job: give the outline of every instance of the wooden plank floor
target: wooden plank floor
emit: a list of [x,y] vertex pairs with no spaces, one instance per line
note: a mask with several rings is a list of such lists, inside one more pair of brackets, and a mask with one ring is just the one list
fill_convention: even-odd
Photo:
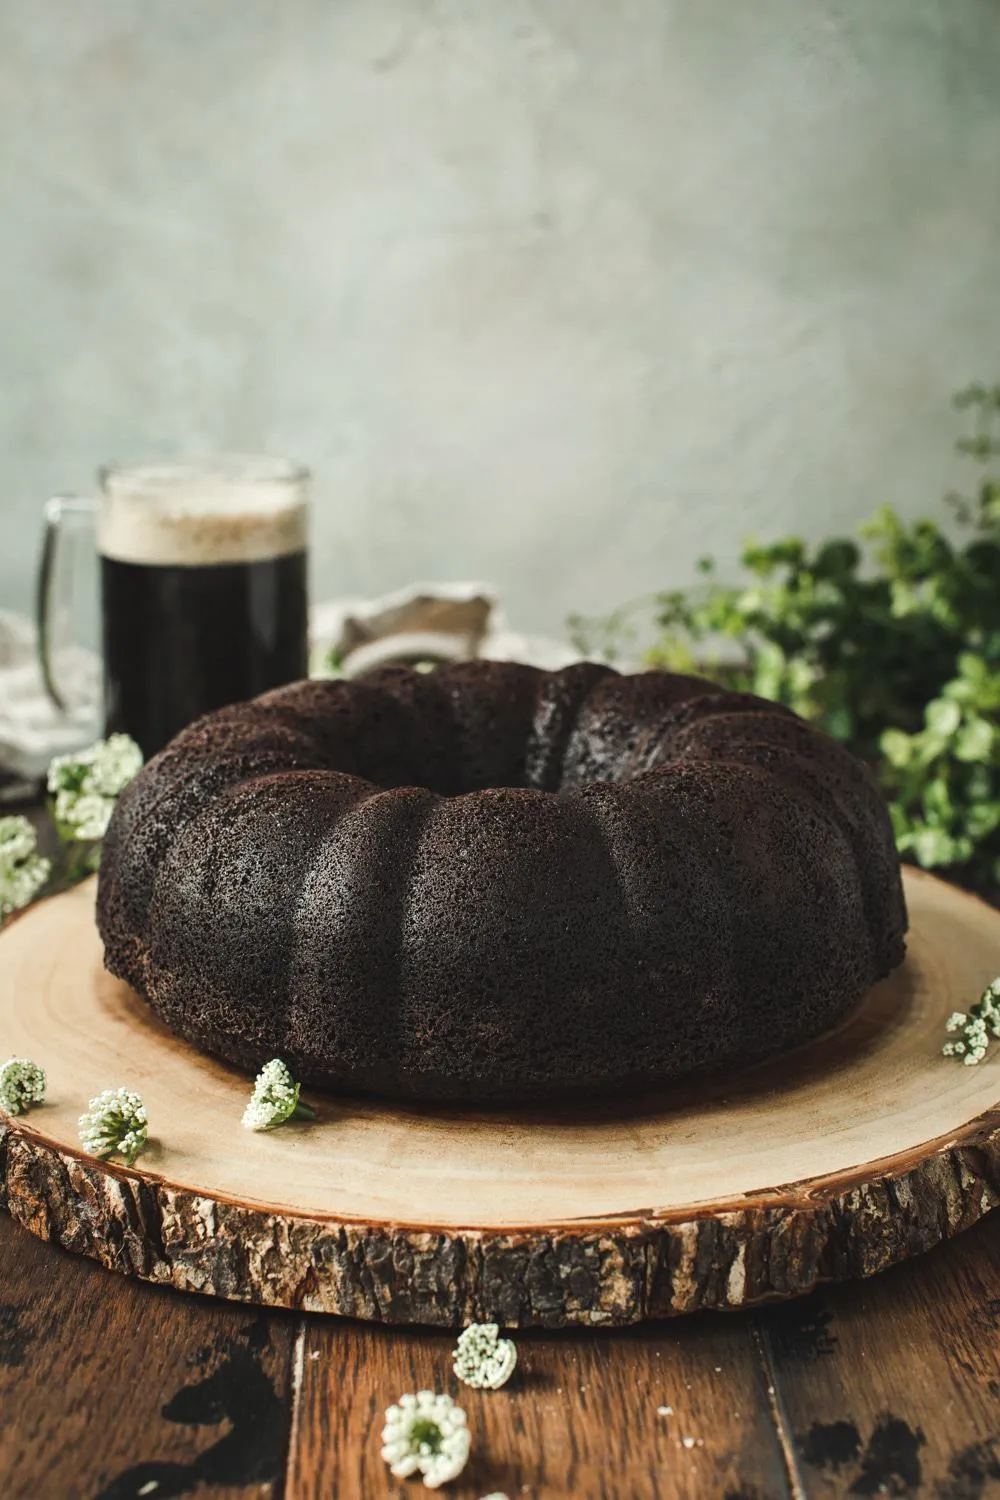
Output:
[[[618,1333],[519,1336],[520,1370],[503,1392],[461,1394],[473,1434],[473,1457],[463,1477],[445,1492],[466,1500],[501,1490],[513,1500],[769,1500],[888,1495],[950,1500],[1000,1500],[1000,1213],[952,1244],[866,1284],[834,1288],[802,1301],[747,1314],[702,1316]],[[0,1494],[7,1500],[125,1500],[194,1495],[210,1500],[364,1500],[428,1494],[416,1481],[393,1481],[378,1452],[383,1407],[405,1390],[427,1386],[454,1391],[448,1333],[384,1328],[249,1309],[135,1284],[38,1242],[0,1213]]]

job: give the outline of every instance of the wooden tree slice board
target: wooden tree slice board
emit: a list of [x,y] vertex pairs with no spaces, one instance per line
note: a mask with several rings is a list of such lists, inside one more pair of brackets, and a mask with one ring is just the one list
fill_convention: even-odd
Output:
[[[0,1056],[28,1056],[46,1068],[49,1084],[46,1105],[18,1118],[0,1114],[0,1200],[34,1233],[126,1273],[199,1293],[386,1321],[452,1325],[490,1317],[508,1326],[621,1324],[704,1308],[734,1307],[805,1292],[819,1281],[871,1274],[969,1226],[1000,1202],[1000,1046],[975,1068],[940,1057],[944,1023],[1000,972],[1000,913],[930,876],[908,872],[909,956],[836,1033],[738,1078],[713,1078],[653,1097],[545,1113],[399,1107],[375,1101],[315,1097],[319,1120],[257,1135],[240,1125],[249,1087],[245,1077],[172,1037],[132,992],[105,973],[93,915],[94,882],[38,905],[0,935]],[[92,1094],[121,1083],[140,1090],[148,1110],[152,1140],[133,1171],[83,1155],[76,1122]]]

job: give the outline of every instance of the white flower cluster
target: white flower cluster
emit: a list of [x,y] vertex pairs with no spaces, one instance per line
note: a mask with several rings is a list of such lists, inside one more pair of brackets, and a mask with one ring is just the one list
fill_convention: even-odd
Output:
[[517,1350],[512,1340],[499,1337],[499,1329],[496,1323],[472,1323],[459,1337],[453,1356],[454,1371],[458,1379],[470,1387],[495,1390],[504,1385],[513,1372],[517,1362]]
[[944,1042],[942,1049],[943,1056],[960,1057],[967,1066],[976,1065],[985,1057],[990,1037],[1000,1038],[1000,978],[996,978],[984,991],[979,1001],[971,1007],[968,1013],[955,1011],[946,1022],[946,1033],[957,1039]]
[[28,1059],[11,1057],[0,1068],[0,1108],[12,1116],[25,1112],[34,1105],[39,1105],[45,1100],[46,1076],[43,1070]]
[[146,1143],[148,1134],[148,1117],[140,1095],[123,1087],[116,1090],[106,1090],[90,1101],[89,1110],[79,1118],[79,1134],[81,1142],[88,1153],[101,1158],[117,1153],[122,1154],[130,1167]]
[[424,1390],[401,1396],[398,1402],[387,1409],[382,1437],[382,1455],[395,1478],[405,1478],[419,1471],[427,1488],[437,1488],[459,1475],[468,1460],[470,1442],[465,1413],[449,1396]]
[[117,797],[138,772],[143,762],[142,753],[135,741],[125,734],[114,734],[83,750],[54,758],[48,770],[48,791],[54,795],[54,817],[61,836],[68,841],[89,842],[104,838]]
[[37,840],[35,831],[28,819],[20,815],[0,816],[0,916],[4,916],[27,905],[38,893],[48,878],[51,867],[50,861],[37,853]]
[[242,1117],[242,1123],[248,1129],[260,1131],[276,1127],[295,1115],[307,1118],[313,1118],[316,1112],[299,1098],[300,1086],[293,1078],[285,1063],[279,1059],[273,1059],[262,1068],[256,1079],[251,1098]]

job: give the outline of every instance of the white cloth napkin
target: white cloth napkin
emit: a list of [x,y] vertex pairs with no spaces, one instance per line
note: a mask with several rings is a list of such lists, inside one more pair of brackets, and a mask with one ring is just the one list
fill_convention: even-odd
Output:
[[80,648],[65,648],[56,653],[54,665],[58,681],[73,698],[73,707],[65,715],[55,707],[45,690],[37,661],[35,628],[28,618],[0,610],[0,771],[11,777],[34,780],[43,776],[53,755],[71,752],[93,741],[99,731],[100,662],[95,654]]
[[340,669],[346,676],[358,676],[380,664],[424,658],[439,660],[480,658],[521,662],[552,670],[581,659],[579,652],[563,641],[511,631],[497,593],[491,585],[479,582],[419,583],[378,598],[346,597],[315,606],[311,622],[313,676],[328,675],[331,650],[340,658]]

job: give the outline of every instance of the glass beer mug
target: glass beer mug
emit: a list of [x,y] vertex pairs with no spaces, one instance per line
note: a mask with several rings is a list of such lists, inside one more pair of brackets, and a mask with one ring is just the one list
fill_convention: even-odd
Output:
[[60,554],[79,544],[80,527],[95,528],[99,566],[105,731],[130,733],[148,758],[197,716],[308,675],[307,555],[308,473],[294,464],[270,459],[233,457],[200,463],[162,464],[102,470],[98,500],[56,499],[48,503],[38,591],[38,642],[42,679],[56,707],[65,712],[71,708],[72,688],[60,682],[53,642],[56,621],[67,612],[61,584]]

